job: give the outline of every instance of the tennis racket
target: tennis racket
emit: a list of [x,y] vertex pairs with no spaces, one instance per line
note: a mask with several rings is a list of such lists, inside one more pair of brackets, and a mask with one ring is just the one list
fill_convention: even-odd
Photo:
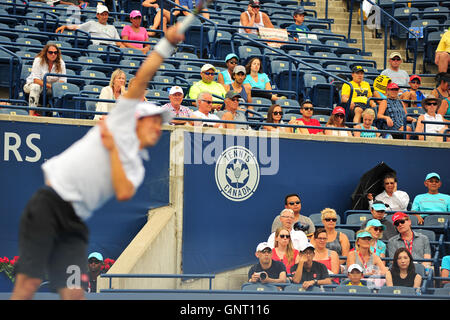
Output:
[[207,7],[214,0],[196,0],[196,6],[192,12],[193,14],[190,15],[185,18],[181,23],[181,24],[178,29],[178,33],[183,34],[185,33],[196,17],[196,16],[200,14],[201,10]]

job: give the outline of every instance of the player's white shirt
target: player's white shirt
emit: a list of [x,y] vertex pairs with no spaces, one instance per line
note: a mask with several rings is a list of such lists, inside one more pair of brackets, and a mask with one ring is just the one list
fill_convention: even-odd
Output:
[[[62,153],[51,158],[42,165],[45,178],[61,198],[66,201],[71,202],[77,215],[84,220],[88,219],[94,211],[114,196],[114,190],[112,185],[110,157],[109,153],[103,145],[98,124],[88,131],[84,137],[77,141]],[[142,183],[145,173],[142,158],[146,159],[148,155],[145,150],[139,150],[139,141],[136,134],[136,105],[141,101],[119,98],[116,106],[108,115],[106,121],[107,126],[114,138],[125,173],[136,189]]]

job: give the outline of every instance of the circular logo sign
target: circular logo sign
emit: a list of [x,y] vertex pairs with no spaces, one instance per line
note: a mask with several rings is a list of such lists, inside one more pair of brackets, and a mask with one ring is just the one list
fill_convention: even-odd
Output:
[[259,183],[260,171],[259,165],[257,160],[253,153],[244,147],[240,146],[232,146],[223,151],[216,162],[215,175],[216,183],[223,196],[233,201],[243,201],[249,198],[256,190]]

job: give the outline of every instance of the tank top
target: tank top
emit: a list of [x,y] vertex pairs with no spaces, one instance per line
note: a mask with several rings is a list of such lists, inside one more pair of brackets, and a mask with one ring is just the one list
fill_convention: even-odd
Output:
[[[241,97],[241,99],[240,100],[245,103],[249,102],[248,101],[248,97],[245,89],[242,85],[241,90],[239,93]],[[230,89],[234,90],[234,89],[230,83]]]
[[342,254],[342,247],[339,241],[340,236],[340,232],[338,230],[336,237],[334,241],[328,242],[327,241],[326,248],[337,252],[340,257]]
[[[445,125],[439,124],[430,124],[428,123],[423,125],[427,127],[425,127],[425,132],[430,133],[438,133],[441,129],[445,127]],[[430,114],[425,113],[424,116],[424,120],[426,121],[430,121],[443,122],[443,118],[441,114],[436,114],[434,117],[429,115]]]
[[[376,138],[376,132],[369,132],[361,131],[360,133],[360,137],[367,138]],[[372,126],[371,125],[370,129],[373,130],[377,129],[376,127]],[[359,125],[361,125],[361,129],[364,129],[364,127],[362,123]]]
[[[331,252],[328,248],[328,257],[327,259],[319,260],[314,260],[325,265],[328,270],[331,271]],[[333,278],[333,281],[339,284],[339,278]]]
[[395,286],[414,287],[414,280],[416,276],[416,274],[415,272],[411,273],[408,273],[406,278],[404,279],[401,278],[399,272],[398,274],[394,272],[391,269],[391,272],[393,284]]
[[227,69],[220,72],[223,76],[224,82],[224,84],[232,85],[230,84],[234,81],[231,78],[231,77]]
[[436,91],[438,94],[438,98],[440,98],[442,100],[446,100],[449,106],[449,108],[447,110],[446,114],[450,114],[450,102],[449,97],[444,97],[436,87]]
[[[255,22],[251,27],[264,27],[263,18],[262,19],[262,14],[260,11],[259,14],[260,22],[258,23]],[[249,33],[256,34],[258,34],[258,30],[252,29],[251,29]],[[239,33],[248,33],[244,31],[246,30],[245,29],[241,29],[243,28],[239,29]],[[250,21],[251,18],[249,13],[247,12],[249,11],[245,11]],[[242,25],[240,22],[240,26],[242,27]]]
[[374,255],[372,252],[370,255],[369,261],[368,261],[365,263],[362,261],[359,255],[358,251],[355,250],[355,263],[359,265],[364,269],[364,273],[367,271],[369,271],[375,266],[373,261],[374,259]]

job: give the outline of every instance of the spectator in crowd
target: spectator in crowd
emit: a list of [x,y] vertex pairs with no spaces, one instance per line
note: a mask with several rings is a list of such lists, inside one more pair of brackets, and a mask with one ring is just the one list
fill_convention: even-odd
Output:
[[362,230],[357,232],[355,244],[355,248],[349,251],[346,264],[349,266],[353,264],[358,264],[363,268],[363,272],[364,276],[379,275],[385,275],[387,270],[383,262],[380,257],[373,253],[370,249],[370,245],[372,240],[372,236],[369,232]]
[[[340,262],[339,257],[336,251],[331,250],[326,247],[328,238],[325,228],[317,228],[315,232],[314,231],[313,241],[311,241],[315,248],[315,254],[313,260],[321,263],[325,265],[328,270],[329,274],[340,274]],[[334,277],[333,281],[339,284],[339,279]]]
[[439,73],[448,71],[449,60],[450,44],[450,30],[447,30],[442,36],[440,41],[435,51],[435,63],[438,67],[438,71]]
[[[442,259],[440,270],[440,276],[445,278],[449,278],[450,266],[450,255],[446,255],[448,256],[444,256]],[[446,285],[444,284],[450,283],[450,279],[446,279],[448,280],[441,280],[441,285]]]
[[[169,98],[170,102],[161,107],[168,109],[171,113],[173,117],[187,118],[191,118],[194,112],[188,107],[182,105],[184,97],[184,93],[182,88],[178,86],[172,86],[169,92]],[[188,121],[182,120],[172,120],[170,124],[177,125],[185,125],[185,124],[189,125],[192,124]]]
[[109,41],[106,39],[115,40],[121,40],[121,39],[117,30],[113,25],[108,25],[109,11],[107,7],[103,5],[99,4],[96,10],[96,16],[98,21],[91,20],[79,25],[63,25],[59,27],[54,31],[57,33],[63,33],[66,29],[71,30],[80,30],[89,33],[91,37],[99,38],[103,38],[106,40],[100,39],[91,39],[92,43],[96,45],[115,45],[121,48],[125,47],[122,42],[116,41]]
[[[423,107],[427,113],[422,114],[418,117],[415,132],[421,133],[425,132],[430,133],[439,133],[443,134],[448,128],[448,125],[437,123],[436,124],[430,123],[423,123],[423,121],[438,122],[450,122],[440,114],[436,113],[442,102],[441,98],[437,98],[434,96],[430,95],[425,99],[423,101]],[[434,141],[443,142],[443,136],[429,136],[419,135],[417,139],[421,140]]]
[[[398,182],[396,174],[392,172],[393,173],[387,173],[383,178],[383,183],[384,191],[381,193],[375,196],[375,200],[380,201],[389,209],[386,211],[407,211],[410,199],[408,194],[406,192],[398,190]],[[369,201],[369,208],[371,208],[374,198],[372,193],[368,193],[367,198]],[[383,215],[385,210],[387,209],[383,209]]]
[[421,107],[421,102],[425,97],[423,93],[419,90],[419,88],[421,84],[421,77],[417,75],[412,75],[409,80],[409,84],[410,88],[406,91],[401,94],[400,99],[402,100],[406,100],[417,101],[419,102],[409,102],[407,103],[408,107]]
[[[273,105],[269,107],[267,114],[266,123],[269,123],[284,124],[283,119],[282,121],[283,114],[283,110],[280,105],[276,104],[273,104]],[[270,131],[288,132],[292,132],[292,128],[287,127],[275,126],[263,126],[264,129]]]
[[[405,247],[411,254],[414,260],[421,259],[431,259],[431,249],[428,237],[420,233],[415,233],[411,228],[411,221],[408,215],[402,212],[396,212],[392,217],[393,224],[398,230],[399,234],[389,239],[387,246],[389,255],[389,257],[393,257],[398,248]],[[430,267],[431,263],[427,261],[421,262],[426,268]]]
[[321,125],[318,119],[312,118],[314,111],[314,107],[312,101],[308,99],[302,101],[300,109],[300,112],[303,116],[294,120],[289,120],[289,124],[295,125],[299,125],[314,126],[318,127],[317,129],[313,128],[294,128],[294,132],[305,134],[323,134],[323,129],[321,129]]
[[[247,103],[252,103],[251,89],[251,85],[248,83],[244,83],[246,76],[246,70],[244,66],[239,65],[234,67],[232,74],[232,80],[233,80],[231,84],[225,84],[224,86],[226,91],[234,90],[240,94],[240,98],[242,102]],[[253,109],[253,106],[249,106],[248,109]]]
[[[222,120],[231,121],[237,121],[246,122],[247,120],[246,116],[242,111],[238,110],[239,102],[241,97],[239,93],[233,90],[231,90],[226,93],[224,101],[225,107],[225,111],[218,111],[218,115]],[[229,129],[242,129],[246,130],[250,127],[246,124],[223,123],[223,127]]]
[[[248,273],[248,281],[253,283],[260,282],[264,284],[269,283],[286,283],[286,267],[282,262],[278,261],[272,259],[272,248],[267,242],[263,242],[258,244],[255,255],[259,259],[259,263],[256,264],[251,267]],[[261,273],[265,273],[265,276],[261,276]]]
[[[281,227],[285,229],[290,231],[291,238],[293,245],[294,249],[298,250],[306,243],[308,243],[308,240],[304,231],[293,229],[294,223],[294,219],[295,219],[293,210],[289,209],[283,209],[280,214],[279,219],[281,223]],[[274,247],[275,236],[278,226],[275,231],[276,232],[272,232],[267,241],[268,244]]]
[[[373,86],[374,91],[373,92],[373,96],[374,98],[387,99],[386,93],[387,87],[388,84],[392,82],[392,81],[388,76],[382,75],[380,75],[375,78]],[[381,100],[375,100],[376,103],[379,104]]]
[[292,274],[294,270],[291,270],[292,267],[299,262],[299,251],[293,247],[293,243],[291,239],[290,231],[281,227],[276,230],[275,234],[275,238],[274,245],[272,252],[272,260],[279,261],[285,265],[287,274],[288,275]]
[[362,230],[364,230],[368,232],[372,235],[372,239],[370,244],[370,248],[371,252],[372,252],[381,258],[385,258],[386,256],[386,244],[381,240],[383,236],[383,231],[384,231],[386,227],[377,219],[372,219],[367,222],[366,227]]
[[399,68],[402,62],[402,57],[400,53],[398,52],[394,52],[389,55],[389,67],[381,72],[381,75],[385,75],[387,76],[395,83],[399,86],[403,87],[407,87],[408,85],[409,80],[409,76],[407,72]]
[[386,286],[390,287],[395,286],[409,287],[420,288],[422,280],[421,274],[416,273],[415,265],[411,253],[407,249],[402,247],[396,250],[393,258],[393,262],[391,267],[386,273]]
[[[153,24],[149,29],[155,30],[159,28],[161,23],[161,0],[146,0],[142,2],[142,6],[155,9],[156,13],[154,17]],[[162,22],[164,34],[167,29],[167,25],[170,21],[170,17],[171,13],[170,12],[172,8],[175,8],[175,5],[164,0],[163,7],[163,15]],[[149,31],[147,36],[154,36],[156,32]],[[179,15],[180,11],[174,11],[173,14],[175,16]],[[179,0],[173,0],[173,2],[179,4]]]
[[[442,186],[442,182],[438,173],[432,172],[425,177],[424,185],[428,189],[427,193],[416,195],[413,202],[412,206],[411,211],[428,212],[450,212],[450,195],[440,193],[439,190]],[[428,214],[414,214],[418,219],[418,224],[423,224],[424,220],[423,220]]]
[[250,0],[247,10],[242,13],[240,17],[240,26],[245,27],[240,29],[239,28],[239,33],[245,33],[258,34],[258,30],[254,29],[250,29],[247,27],[256,28],[264,27],[269,28],[274,28],[274,27],[269,17],[266,13],[260,11],[261,4],[259,0]]
[[[347,256],[350,249],[350,243],[347,235],[341,232],[336,230],[337,214],[335,210],[330,208],[326,208],[321,211],[321,219],[327,234],[327,240],[326,247],[331,250],[337,252],[338,256],[348,257]],[[345,259],[341,259],[339,263],[343,264],[345,263]]]
[[80,2],[81,2],[83,1],[75,0],[61,0],[56,3],[58,5],[64,5],[79,6]]
[[[66,66],[61,56],[61,52],[59,48],[56,44],[48,43],[43,48],[36,56],[33,61],[31,72],[27,78],[23,89],[25,93],[29,94],[29,98],[28,102],[30,107],[38,107],[40,96],[43,90],[44,84],[44,75],[49,72],[64,75],[66,74]],[[58,82],[67,82],[66,77],[48,76],[46,83],[46,90],[48,95],[51,94],[51,88],[53,83]],[[35,110],[29,109],[29,115],[33,116],[35,115],[39,115]]]
[[225,58],[226,69],[218,73],[218,78],[217,82],[223,85],[230,85],[233,81],[232,77],[234,70],[238,63],[239,59],[237,55],[233,53],[229,53]]
[[[353,114],[353,122],[360,123],[361,117],[362,112],[369,107],[375,108],[378,105],[372,100],[368,100],[372,95],[372,91],[369,83],[364,80],[364,70],[362,66],[356,66],[352,68],[352,81],[350,82],[353,87],[352,98],[350,102],[350,109]],[[342,87],[341,96],[341,102],[344,104],[348,102],[350,98],[350,87],[348,84],[344,83]]]
[[[189,93],[189,98],[196,101],[200,92],[208,92],[212,95],[215,95],[221,97],[225,97],[226,91],[224,87],[219,82],[214,81],[214,77],[216,76],[217,72],[216,68],[210,64],[204,64],[201,69],[201,76],[202,80],[195,82],[191,87]],[[221,99],[212,96],[212,101],[218,101],[213,106],[214,109],[220,108],[221,104]]]
[[[270,83],[270,80],[267,74],[263,72],[261,60],[257,57],[252,57],[249,61],[245,67],[246,71],[246,77],[243,83],[250,85],[252,89],[267,90],[272,90],[272,87]],[[260,92],[258,93],[252,92],[252,96],[259,96],[265,98],[272,99],[270,100],[275,101],[280,98],[276,95],[269,92]]]
[[[125,93],[126,75],[124,71],[120,69],[116,69],[111,75],[110,82],[108,86],[103,87],[100,93],[99,99],[112,100],[116,100]],[[96,105],[96,112],[105,112],[109,113],[115,106],[115,102],[103,102],[99,101]],[[96,120],[102,119],[103,115],[98,114],[93,118]]]
[[[193,112],[191,118],[202,119],[217,120],[221,119],[215,114],[211,113],[212,108],[213,100],[211,93],[207,92],[200,92],[197,97],[197,102],[198,110]],[[220,122],[211,122],[193,121],[194,126],[204,126],[220,128],[222,126]]]
[[314,246],[310,243],[306,243],[300,250],[300,256],[299,263],[291,269],[295,269],[295,273],[292,281],[295,283],[300,283],[305,290],[313,286],[327,285],[331,284],[331,279],[329,275],[328,271],[325,265],[319,262],[313,260],[315,254],[315,250]]
[[358,264],[353,264],[348,267],[348,276],[349,282],[345,285],[353,285],[360,286],[364,286],[364,285],[361,281],[361,280],[363,277],[363,273],[364,271],[362,267]]
[[[179,5],[186,9],[188,9],[192,11],[194,8],[194,1],[192,0],[179,0]],[[201,12],[201,14],[204,18],[209,19],[210,17],[210,16],[208,12],[208,8],[203,8]],[[182,11],[182,14],[186,16],[191,14],[190,12],[186,11]]]
[[[299,7],[293,12],[294,23],[289,26],[288,26],[287,30],[290,36],[291,35],[297,41],[299,37],[299,32],[308,32],[310,31],[308,27],[304,23],[306,13],[303,7]],[[303,37],[306,37],[307,35],[303,33]]]
[[[347,128],[348,128],[345,124],[345,109],[339,106],[338,106],[333,109],[333,110],[331,115],[327,122],[326,127]],[[336,136],[351,137],[352,135],[351,131],[337,130],[325,130],[324,133],[326,135]]]
[[[367,109],[362,112],[362,123],[354,126],[355,129],[357,129],[378,130],[378,128],[372,125],[376,116],[374,110],[370,108]],[[379,132],[365,131],[354,131],[353,134],[355,137],[370,138],[376,138],[380,137],[381,134]]]
[[[376,200],[370,204],[370,209],[373,219],[376,219],[380,221],[380,222],[384,227],[384,231],[381,239],[386,241],[390,239],[392,237],[398,234],[398,233],[392,222],[387,219],[386,220],[386,216],[385,212],[387,209],[386,205],[382,201]],[[364,230],[367,224],[367,221],[362,224],[361,228]]]
[[96,293],[97,291],[97,279],[100,274],[104,273],[102,268],[103,264],[104,263],[102,254],[98,252],[92,252],[88,257],[88,266],[89,274],[88,272],[89,280],[88,285],[86,289],[84,290],[90,293]]
[[[133,10],[130,14],[131,25],[126,25],[123,29],[121,34],[122,40],[143,41],[148,41],[148,34],[145,28],[141,27],[142,17],[141,12],[137,10]],[[136,48],[140,50],[145,55],[149,52],[150,48],[150,44],[134,43],[129,43],[123,42],[124,47],[132,48]]]
[[[407,114],[405,105],[399,100],[398,95],[399,87],[396,83],[392,82],[387,87],[387,100],[382,100],[379,105],[377,117],[379,119],[384,119],[385,121],[383,124],[383,129],[387,130],[391,130],[404,131],[406,121],[416,122],[417,120],[413,117],[405,115]],[[406,125],[406,129],[408,132],[412,131],[411,125]],[[403,136],[394,134],[394,136],[398,136],[402,138]],[[408,139],[411,137],[407,134],[406,138]]]
[[[294,217],[293,224],[298,223],[306,229],[305,233],[308,235],[314,233],[315,229],[314,223],[312,221],[309,217],[300,214],[301,209],[302,207],[300,198],[298,194],[288,194],[285,198],[285,209],[291,209],[294,213]],[[282,226],[280,219],[280,215],[278,215],[273,221],[271,229],[273,233],[278,227]]]
[[436,88],[431,91],[430,95],[431,95],[442,100],[442,101],[447,107],[447,109],[450,103],[449,86],[450,78],[450,74],[448,73],[438,73],[435,78],[437,84]]

